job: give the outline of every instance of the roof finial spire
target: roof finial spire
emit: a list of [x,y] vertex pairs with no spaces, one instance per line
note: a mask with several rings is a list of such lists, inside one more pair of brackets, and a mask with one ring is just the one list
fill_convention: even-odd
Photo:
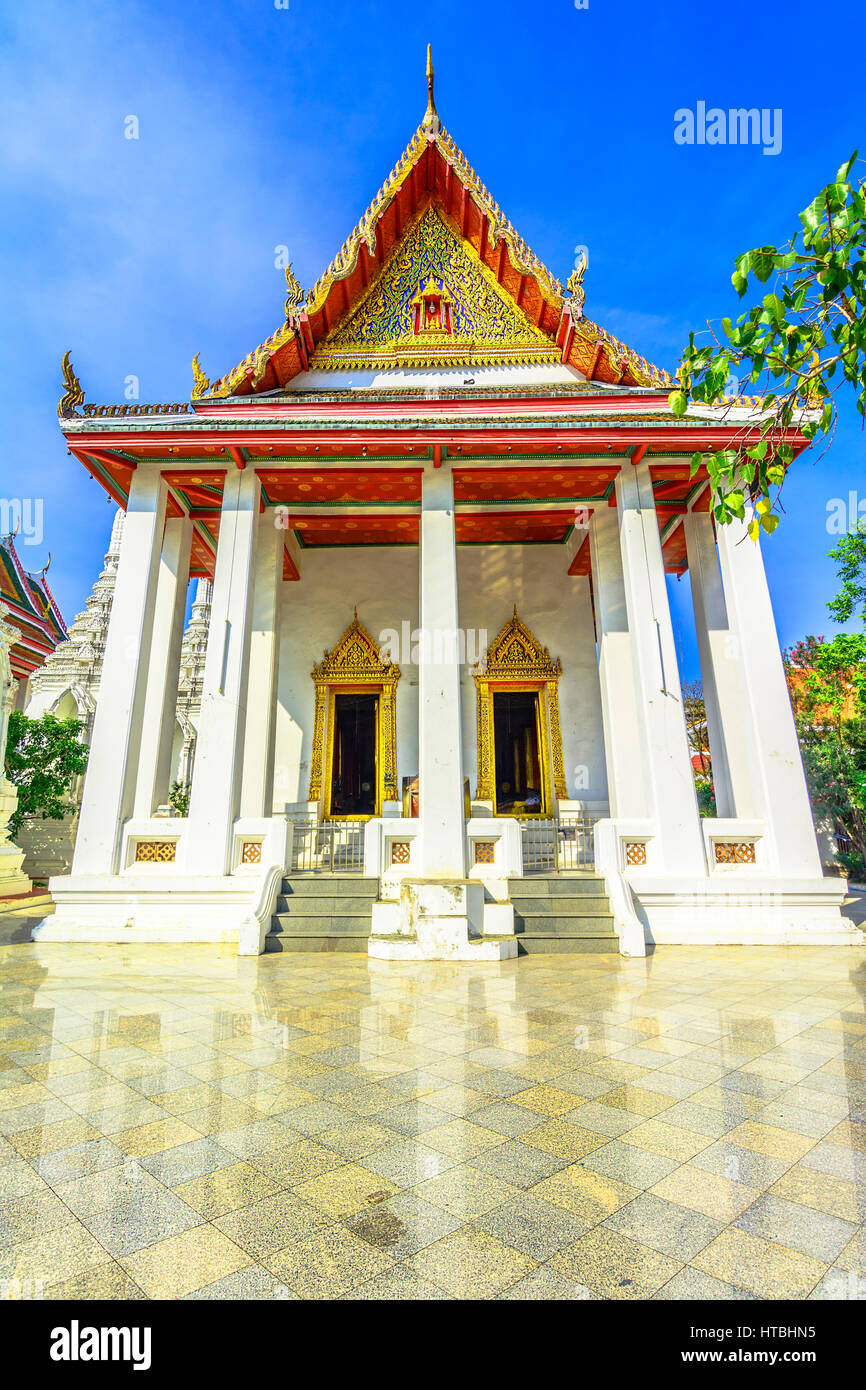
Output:
[[434,73],[432,59],[432,48],[428,42],[427,55],[427,65],[426,69],[428,93],[428,103],[421,127],[425,132],[438,133],[441,129],[441,122],[435,106],[434,95]]

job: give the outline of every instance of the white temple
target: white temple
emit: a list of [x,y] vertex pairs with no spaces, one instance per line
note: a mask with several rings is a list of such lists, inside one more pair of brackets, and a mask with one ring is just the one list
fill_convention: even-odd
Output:
[[[377,958],[501,960],[527,950],[616,950],[641,956],[649,943],[857,943],[861,936],[840,914],[846,884],[823,874],[761,556],[741,524],[715,525],[706,469],[691,477],[690,459],[759,427],[752,401],[670,414],[670,378],[584,316],[583,266],[562,287],[522,241],[439,122],[429,108],[404,155],[326,272],[306,295],[290,272],[283,324],[231,371],[211,382],[197,363],[192,406],[89,406],[67,359],[61,426],[71,453],[125,510],[73,863],[50,883],[57,910],[35,930],[39,940],[232,941],[243,954],[274,948],[366,949]],[[665,577],[689,572],[707,707],[718,815],[698,814]],[[203,671],[182,642],[190,575],[207,583],[192,630]],[[193,766],[187,815],[164,815],[170,781]],[[196,719],[182,704],[195,665]]]

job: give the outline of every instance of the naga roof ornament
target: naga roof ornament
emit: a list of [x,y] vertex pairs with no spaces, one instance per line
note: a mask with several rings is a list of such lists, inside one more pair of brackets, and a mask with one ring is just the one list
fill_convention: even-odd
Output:
[[85,396],[79,380],[70,361],[70,350],[67,350],[62,359],[61,367],[63,378],[64,393],[57,407],[58,418],[62,419],[75,415],[77,406],[83,405]]
[[291,263],[285,268],[285,276],[288,294],[285,303],[285,314],[287,322],[293,322],[305,302],[305,293],[300,283],[294,274]]

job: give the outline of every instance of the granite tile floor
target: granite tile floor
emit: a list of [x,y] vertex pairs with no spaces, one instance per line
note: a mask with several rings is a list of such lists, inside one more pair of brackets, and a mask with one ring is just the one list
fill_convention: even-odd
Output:
[[0,1296],[79,1299],[866,1299],[866,948],[663,948],[643,962],[608,955],[533,957],[492,965],[406,965],[341,954],[236,956],[230,948],[33,945],[27,940],[34,915],[0,918]]

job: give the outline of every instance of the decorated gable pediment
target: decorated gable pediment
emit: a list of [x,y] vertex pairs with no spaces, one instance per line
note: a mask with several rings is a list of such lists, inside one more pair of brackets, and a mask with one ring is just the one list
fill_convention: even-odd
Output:
[[359,303],[348,312],[316,350],[312,366],[324,368],[399,365],[433,365],[439,363],[506,363],[527,360],[555,360],[558,355],[547,334],[532,323],[435,204],[430,204],[418,215]]
[[503,626],[492,643],[488,646],[485,664],[481,674],[485,680],[494,679],[517,679],[522,678],[548,680],[559,678],[562,669],[560,658],[552,659],[547,648],[542,646],[518,616],[516,606],[513,615]]
[[381,658],[379,646],[358,618],[356,609],[353,619],[333,649],[325,651],[321,662],[314,665],[312,676],[315,681],[325,683],[344,681],[384,680],[396,682],[400,675],[400,668]]

